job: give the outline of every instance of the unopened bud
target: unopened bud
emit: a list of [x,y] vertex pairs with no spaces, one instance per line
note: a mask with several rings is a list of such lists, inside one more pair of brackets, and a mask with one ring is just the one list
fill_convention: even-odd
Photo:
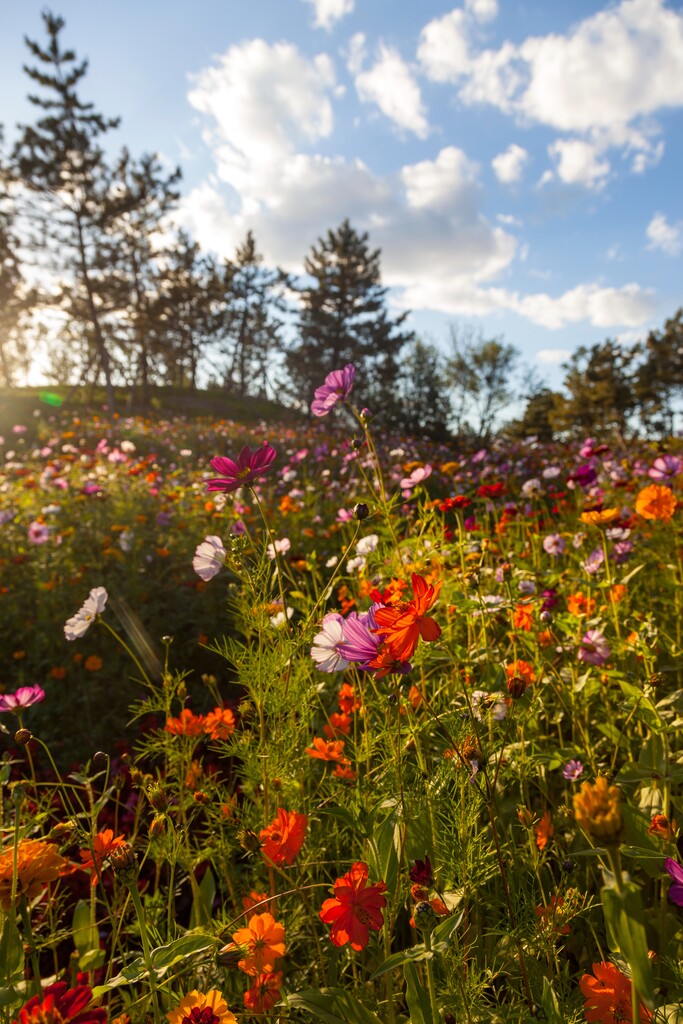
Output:
[[93,756],[93,763],[95,767],[100,768],[106,768],[108,761],[108,756],[105,752],[101,751],[97,751]]
[[416,905],[413,914],[415,924],[418,930],[424,932],[431,932],[437,923],[438,919],[434,910],[428,901],[422,901]]
[[519,806],[516,811],[518,819],[524,828],[531,828],[534,820],[534,814],[527,808]]
[[143,783],[144,776],[141,770],[133,766],[130,771],[131,783],[135,786],[139,786]]
[[369,514],[369,509],[367,503],[361,502],[355,505],[353,509],[353,513],[355,520],[362,521],[368,518]]
[[158,813],[152,820],[149,827],[149,835],[153,838],[159,837],[164,834],[166,827],[166,821],[164,815]]
[[229,969],[236,970],[239,960],[243,959],[244,955],[244,950],[233,941],[219,950],[216,956],[218,965]]
[[28,728],[22,728],[17,730],[14,736],[14,739],[17,744],[21,746],[26,746],[30,742],[32,738],[32,734]]
[[121,846],[111,852],[109,856],[110,865],[117,879],[127,886],[135,885],[138,871],[136,855],[130,843],[124,842]]
[[260,840],[256,833],[249,829],[241,829],[237,837],[241,847],[248,853],[255,853],[259,851],[261,847]]
[[163,789],[157,782],[147,788],[147,796],[150,803],[154,810],[162,814],[166,813],[168,809],[168,799]]
[[524,696],[527,688],[527,682],[523,677],[517,676],[512,676],[507,683],[507,688],[510,695],[513,699],[519,699]]

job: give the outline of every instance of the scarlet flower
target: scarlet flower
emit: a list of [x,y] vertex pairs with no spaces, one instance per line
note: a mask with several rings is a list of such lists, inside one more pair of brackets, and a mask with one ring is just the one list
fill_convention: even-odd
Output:
[[305,840],[308,821],[307,816],[293,811],[289,812],[282,808],[278,808],[275,820],[260,832],[261,845],[262,852],[275,864],[279,865],[283,864],[292,865]]
[[284,941],[285,930],[283,925],[277,922],[271,914],[267,913],[255,914],[249,919],[246,927],[237,930],[232,936],[233,943],[245,950],[246,956],[239,960],[238,967],[246,973],[252,975],[257,975],[274,970],[276,960],[284,956],[286,948]]
[[92,851],[87,848],[78,851],[83,862],[82,866],[83,870],[91,870],[91,885],[96,885],[101,872],[103,863],[113,851],[123,845],[126,841],[124,836],[114,837],[113,830],[108,829],[94,835]]
[[554,833],[554,826],[552,825],[550,812],[546,811],[542,816],[541,820],[534,828],[536,838],[535,842],[539,850],[543,851],[546,847],[550,838]]
[[165,731],[177,735],[194,737],[201,735],[204,731],[204,726],[205,720],[203,716],[195,716],[188,708],[184,708],[179,716],[175,718],[168,718],[165,727]]
[[655,835],[662,840],[666,842],[672,842],[676,839],[677,825],[675,820],[669,820],[664,814],[655,814],[652,819],[650,828],[648,830],[648,834]]
[[349,943],[354,950],[359,951],[367,946],[369,939],[369,930],[379,931],[383,924],[382,908],[387,904],[383,893],[387,890],[384,881],[367,885],[369,869],[365,862],[356,862],[348,872],[334,882],[334,897],[324,901],[319,915],[323,923],[331,925],[330,939],[337,947]]
[[353,685],[345,682],[341,687],[338,697],[338,704],[341,712],[348,715],[361,708],[361,703],[360,698],[356,696]]
[[66,982],[60,981],[44,988],[42,996],[33,996],[22,1008],[13,1024],[106,1024],[107,1012],[105,1008],[87,1008],[92,999],[92,989],[85,984],[68,989]]
[[255,1014],[267,1014],[280,999],[280,987],[282,983],[283,974],[279,971],[273,971],[260,974],[255,978],[253,984],[243,995],[245,1008]]
[[221,992],[212,988],[205,994],[194,990],[182,998],[175,1009],[168,1012],[167,1018],[171,1024],[237,1024],[237,1020],[233,1013],[228,1009],[227,1004]]
[[343,740],[326,741],[319,737],[314,737],[312,747],[306,748],[306,752],[310,757],[327,761],[337,761],[342,764],[348,764],[350,763],[343,753],[345,744]]
[[[602,962],[593,965],[594,977],[587,974],[581,977],[579,984],[585,1000],[584,1015],[589,1024],[625,1024],[633,1021],[631,1002],[631,981],[611,963]],[[644,1024],[652,1020],[652,1015],[641,1003],[639,1008],[640,1020]]]
[[427,610],[431,608],[439,596],[441,584],[428,585],[425,579],[417,574],[412,574],[413,597],[411,601],[389,608],[380,608],[375,611],[375,619],[379,627],[375,632],[384,639],[396,661],[404,662],[409,661],[415,650],[420,638],[428,642],[436,641],[442,632],[439,625],[433,618],[426,616]]
[[528,685],[532,684],[536,681],[537,677],[531,664],[522,659],[518,659],[506,665],[506,673],[509,681],[516,677],[521,677]]
[[531,605],[518,603],[515,607],[513,615],[513,625],[515,629],[519,629],[525,631],[531,631],[533,628],[533,609]]
[[232,711],[228,708],[215,707],[214,711],[208,713],[204,718],[203,731],[213,740],[225,740],[231,735],[235,728],[235,717]]
[[349,715],[341,713],[332,713],[329,717],[329,723],[323,727],[323,732],[328,739],[333,739],[340,734],[345,735],[350,735],[352,720]]

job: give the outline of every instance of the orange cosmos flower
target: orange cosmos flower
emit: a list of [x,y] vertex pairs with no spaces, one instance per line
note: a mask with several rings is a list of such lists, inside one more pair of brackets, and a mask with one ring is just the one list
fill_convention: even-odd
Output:
[[345,683],[341,686],[338,698],[339,707],[341,712],[348,715],[361,708],[361,703],[360,698],[355,695],[353,684]]
[[637,513],[644,518],[650,520],[661,520],[668,523],[672,518],[677,505],[677,500],[670,489],[663,485],[653,483],[641,490],[636,498],[635,507]]
[[278,865],[284,864],[291,865],[294,861],[304,842],[306,834],[308,820],[306,815],[278,808],[275,820],[268,826],[260,832],[261,845],[262,852],[274,863]]
[[587,511],[581,514],[579,518],[585,524],[598,526],[607,525],[618,519],[621,511],[617,508],[607,508],[609,509]]
[[441,630],[437,622],[426,614],[438,598],[442,584],[428,585],[424,578],[415,573],[411,576],[414,596],[410,602],[402,602],[393,607],[378,608],[375,612],[375,619],[379,627],[375,631],[386,642],[395,661],[408,661],[415,651],[420,638],[428,642],[436,641],[441,634]]
[[345,744],[343,740],[326,741],[320,737],[314,737],[312,747],[306,748],[306,752],[310,757],[328,761],[336,761],[342,764],[350,764],[349,760],[343,754]]
[[538,848],[541,852],[545,849],[550,839],[554,833],[554,826],[552,825],[550,812],[546,811],[542,816],[541,820],[534,828],[536,838],[535,841]]
[[188,708],[184,708],[179,716],[175,718],[168,718],[164,730],[176,735],[195,737],[203,733],[205,720],[203,716],[195,716]]
[[525,631],[531,631],[533,628],[533,609],[531,605],[518,603],[515,607],[513,615],[513,625],[515,629],[519,629]]
[[245,1008],[255,1014],[267,1014],[280,999],[280,988],[283,976],[282,971],[262,973],[255,978],[253,985],[243,994]]
[[87,848],[79,850],[79,854],[83,862],[81,866],[83,870],[91,870],[91,885],[96,885],[101,873],[103,863],[113,851],[125,844],[126,840],[122,835],[114,838],[113,830],[108,829],[93,836],[92,850]]
[[217,990],[213,989],[204,994],[194,990],[182,998],[175,1009],[168,1012],[167,1017],[170,1024],[237,1024],[237,1020],[233,1013],[229,1010],[222,994]]
[[651,820],[651,824],[648,830],[648,834],[653,835],[666,842],[672,842],[675,840],[677,831],[677,824],[675,820],[669,820],[664,814],[655,814]]
[[365,862],[356,862],[348,872],[334,882],[334,897],[325,901],[319,914],[321,921],[331,925],[330,939],[337,947],[349,943],[354,950],[359,951],[367,946],[369,939],[369,929],[377,931],[383,926],[382,908],[386,906],[386,899],[383,894],[386,890],[386,884],[382,881],[367,886],[369,868]]
[[536,681],[537,677],[532,665],[523,659],[518,659],[506,665],[506,672],[508,681],[516,677],[521,677],[529,685]]
[[286,948],[284,941],[285,931],[284,926],[277,922],[271,913],[255,914],[250,918],[246,927],[238,930],[232,935],[233,942],[247,953],[238,963],[238,967],[247,974],[256,975],[273,971],[277,959],[284,956]]
[[[633,1021],[631,1002],[631,981],[611,963],[602,963],[593,964],[594,977],[587,974],[581,978],[579,984],[585,1000],[584,1015],[589,1024],[622,1024]],[[651,1021],[652,1015],[641,1003],[639,1009],[640,1019],[643,1023]]]
[[349,715],[342,713],[332,713],[329,718],[329,722],[323,727],[323,731],[326,737],[330,740],[341,734],[344,735],[350,735],[352,720]]
[[567,598],[567,606],[569,613],[577,617],[585,615],[591,615],[595,609],[596,601],[591,596],[586,596],[580,591],[575,594],[571,595]]
[[[29,902],[39,895],[44,885],[57,879],[67,867],[67,860],[60,855],[54,845],[42,840],[19,840],[17,854],[17,874],[15,891],[17,899],[23,896]],[[14,849],[13,845],[0,854],[0,907],[8,913],[12,908],[12,886],[14,870]]]
[[87,657],[84,662],[84,668],[88,671],[92,672],[99,671],[103,666],[103,661],[100,656],[92,654]]
[[225,740],[231,735],[235,728],[235,718],[233,712],[228,708],[224,708],[216,707],[213,711],[204,716],[203,731],[213,740]]
[[248,896],[244,896],[241,901],[244,909],[247,913],[247,921],[256,913],[268,911],[270,907],[271,899],[266,893],[259,893],[252,890]]

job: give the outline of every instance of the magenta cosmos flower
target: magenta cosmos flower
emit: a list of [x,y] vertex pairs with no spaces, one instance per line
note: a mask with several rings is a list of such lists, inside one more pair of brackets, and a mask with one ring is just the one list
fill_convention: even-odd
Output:
[[263,475],[276,457],[276,450],[265,441],[261,447],[252,452],[248,446],[244,447],[239,454],[236,462],[229,458],[219,456],[212,459],[210,465],[222,476],[209,479],[206,484],[208,492],[219,491],[228,493],[253,483]]
[[18,690],[11,694],[0,695],[0,712],[13,712],[17,713],[43,700],[45,696],[45,693],[40,686],[36,685],[21,687]]
[[665,868],[673,883],[669,888],[668,893],[668,897],[671,903],[683,908],[683,868],[672,858],[666,858],[665,863]]
[[311,405],[311,412],[318,417],[327,415],[338,402],[348,397],[353,387],[355,376],[355,368],[352,364],[348,364],[341,370],[336,370],[327,375],[324,384],[315,390],[315,398]]
[[597,630],[589,630],[584,635],[581,641],[580,649],[578,655],[579,660],[596,666],[600,666],[606,663],[611,654],[611,650],[604,636]]

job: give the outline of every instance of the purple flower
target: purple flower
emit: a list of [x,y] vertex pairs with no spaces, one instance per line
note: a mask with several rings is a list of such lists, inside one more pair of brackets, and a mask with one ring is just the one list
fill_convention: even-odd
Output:
[[545,552],[555,557],[562,555],[565,549],[565,539],[559,534],[552,534],[545,537],[542,545]]
[[353,387],[355,376],[355,367],[351,364],[347,364],[343,370],[336,370],[327,375],[324,384],[315,390],[315,398],[311,405],[311,411],[313,415],[321,417],[327,415],[338,402],[347,398]]
[[595,468],[590,464],[586,463],[578,467],[573,473],[568,476],[568,483],[573,484],[577,484],[584,489],[591,486],[597,479],[597,474]]
[[582,566],[586,573],[593,575],[599,572],[604,562],[604,552],[602,548],[595,548],[589,555],[586,560],[582,562]]
[[197,546],[193,560],[193,569],[205,583],[212,579],[223,567],[226,554],[226,550],[220,537],[212,535],[207,537]]
[[586,632],[582,639],[578,655],[578,660],[597,666],[603,665],[609,658],[611,654],[611,650],[604,636],[597,630],[593,629]]
[[683,868],[672,858],[666,858],[665,863],[665,868],[674,883],[669,887],[668,894],[669,901],[678,906],[683,908]]
[[581,761],[572,759],[563,767],[562,774],[565,779],[569,781],[576,781],[583,772],[583,765]]
[[211,460],[210,466],[223,476],[209,479],[206,483],[207,490],[211,492],[219,491],[227,493],[234,491],[243,486],[249,485],[262,476],[276,457],[276,450],[266,442],[252,454],[248,446],[244,447],[239,454],[236,462],[229,458],[218,456]]
[[11,694],[0,695],[0,713],[8,711],[18,713],[34,704],[42,701],[45,697],[45,693],[40,686],[36,685],[20,687],[15,693]]
[[380,643],[379,637],[372,631],[377,627],[372,609],[368,612],[360,615],[352,611],[344,621],[344,640],[339,649],[342,656],[349,662],[359,663],[362,669],[369,662],[375,659]]
[[79,611],[67,621],[64,627],[65,639],[72,641],[83,636],[97,616],[102,613],[108,599],[108,595],[105,587],[98,587],[91,590],[88,597]]
[[683,459],[677,456],[665,454],[656,458],[653,463],[652,467],[648,470],[648,476],[655,481],[663,482],[667,482],[680,473],[683,469]]
[[340,614],[332,612],[324,617],[322,623],[322,630],[314,639],[310,653],[319,670],[328,673],[339,671],[348,667],[349,661],[343,657],[340,651],[345,639],[344,630],[344,619]]

